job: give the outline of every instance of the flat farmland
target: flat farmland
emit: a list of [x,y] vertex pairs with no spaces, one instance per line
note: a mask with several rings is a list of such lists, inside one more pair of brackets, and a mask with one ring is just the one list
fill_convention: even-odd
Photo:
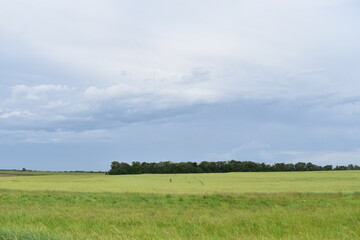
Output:
[[22,176],[0,176],[0,240],[27,239],[201,239],[356,239],[360,239],[360,171],[332,171],[330,172],[299,172],[198,174],[158,175],[154,174],[114,176],[98,174],[61,174]]
[[351,193],[360,191],[360,171],[324,171],[320,172],[270,172],[224,173],[202,174],[154,174],[132,175],[110,175],[85,173],[63,174],[59,173],[46,175],[46,173],[38,173],[44,175],[37,175],[36,172],[32,172],[33,176],[24,176],[0,177],[0,189],[15,190],[38,191],[95,192],[128,193],[181,194],[208,194],[225,193],[229,194],[252,193],[287,193],[291,192],[308,193]]

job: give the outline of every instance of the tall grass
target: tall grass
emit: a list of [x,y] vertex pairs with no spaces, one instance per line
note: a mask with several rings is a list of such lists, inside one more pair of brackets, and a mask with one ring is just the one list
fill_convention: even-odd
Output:
[[0,177],[0,231],[0,240],[24,240],[106,239],[253,239],[305,239],[310,240],[327,239],[360,239],[360,171],[338,171],[332,172],[251,173],[203,174],[109,176],[96,174],[69,174],[33,176]]
[[35,232],[31,230],[25,231],[26,230],[21,231],[17,230],[0,230],[0,240],[60,240],[63,238],[59,237],[53,236],[50,234],[45,233],[41,232]]
[[0,239],[360,239],[360,194],[309,194],[296,193],[280,194],[251,194],[233,195],[218,194],[202,195],[142,194],[130,193],[126,194],[112,193],[63,193],[2,191],[0,197]]

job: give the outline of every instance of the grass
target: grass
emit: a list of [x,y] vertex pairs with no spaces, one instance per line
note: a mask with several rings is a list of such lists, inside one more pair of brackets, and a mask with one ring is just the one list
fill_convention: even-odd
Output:
[[1,192],[0,202],[1,208],[0,221],[0,239],[8,239],[1,236],[29,236],[21,239],[360,239],[360,194],[256,194],[234,195],[177,195],[97,193],[70,193],[14,192]]
[[260,193],[269,192],[306,192],[321,193],[325,192],[344,193],[349,193],[360,191],[360,171],[335,171],[325,172],[296,172],[238,173],[190,174],[155,174],[111,176],[102,174],[59,174],[35,176],[11,177],[0,177],[0,189],[39,191],[62,191],[85,192],[114,192],[121,193],[128,192],[184,194],[238,193],[258,192]]
[[360,171],[340,171],[334,172],[253,173],[156,175],[109,176],[96,174],[0,177],[0,240],[29,239],[33,240],[52,239],[56,240],[75,239],[220,239],[275,239],[321,239],[360,239]]
[[47,234],[42,232],[26,231],[16,231],[0,230],[0,240],[11,240],[15,239],[27,240],[61,240],[61,238],[52,236],[51,234]]

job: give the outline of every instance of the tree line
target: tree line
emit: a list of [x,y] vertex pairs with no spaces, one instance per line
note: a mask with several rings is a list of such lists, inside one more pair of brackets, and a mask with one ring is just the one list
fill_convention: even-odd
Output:
[[222,161],[212,162],[204,161],[200,163],[194,162],[181,162],[177,163],[166,161],[156,163],[154,162],[149,163],[147,162],[138,162],[136,161],[131,164],[124,162],[113,161],[111,164],[111,169],[106,173],[111,175],[134,174],[156,173],[159,174],[188,173],[214,173],[237,172],[265,172],[288,171],[320,171],[343,170],[360,170],[360,166],[356,165],[339,166],[333,167],[332,165],[320,166],[314,164],[310,162],[306,163],[300,162],[294,164],[290,163],[278,163],[272,164],[258,163],[250,161],[241,161],[232,160],[228,161]]

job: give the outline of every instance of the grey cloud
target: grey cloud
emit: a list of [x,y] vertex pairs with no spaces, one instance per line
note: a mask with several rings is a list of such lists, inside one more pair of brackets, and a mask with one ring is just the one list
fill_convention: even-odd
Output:
[[[359,107],[360,71],[358,67],[360,34],[357,30],[359,3],[353,0],[235,1],[187,1],[175,2],[153,1],[148,3],[133,1],[46,1],[38,0],[27,2],[14,0],[0,2],[0,137],[4,144],[57,144],[67,150],[66,144],[90,144],[101,142],[124,146],[124,154],[103,146],[99,147],[100,153],[110,152],[109,159],[117,156],[145,158],[145,154],[161,160],[175,154],[174,160],[195,160],[199,158],[241,157],[262,160],[289,159],[318,157],[330,161],[338,153],[356,153],[360,132],[358,125],[360,113]],[[147,149],[143,156],[135,150],[140,145]]]

